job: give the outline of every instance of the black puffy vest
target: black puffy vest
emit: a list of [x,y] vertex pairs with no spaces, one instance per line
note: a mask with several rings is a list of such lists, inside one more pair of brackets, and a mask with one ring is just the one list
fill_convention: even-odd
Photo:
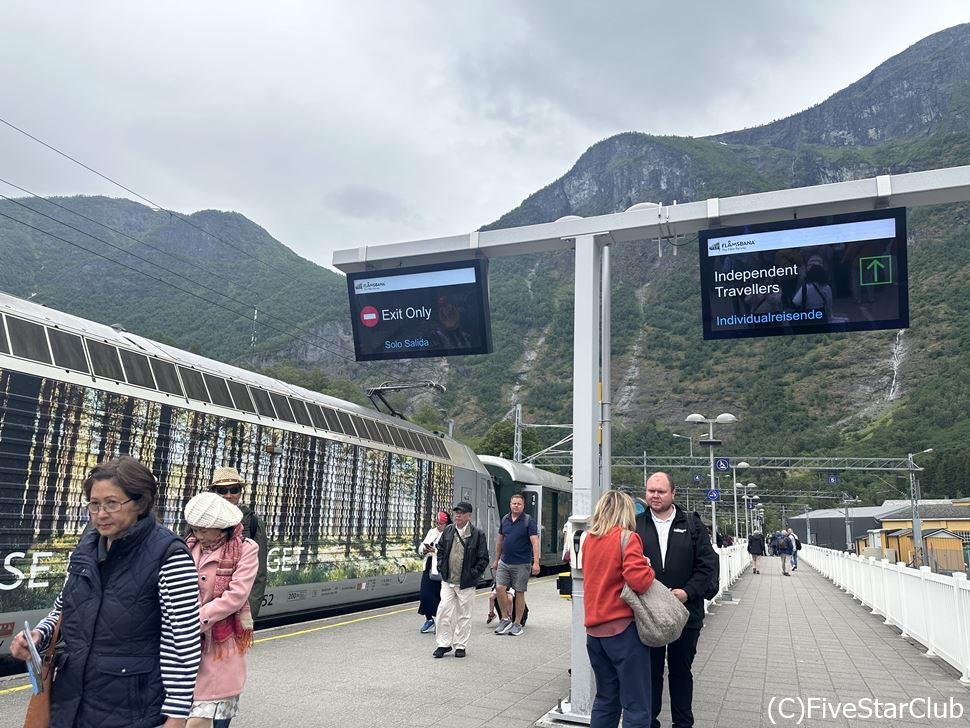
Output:
[[69,576],[63,591],[61,636],[66,645],[58,660],[60,667],[53,685],[51,728],[154,728],[166,721],[161,711],[165,696],[160,669],[161,613],[158,594],[158,573],[167,549],[179,537],[149,516],[136,523],[125,536],[114,541],[103,563],[98,561],[99,532],[92,528],[81,539],[69,562]]

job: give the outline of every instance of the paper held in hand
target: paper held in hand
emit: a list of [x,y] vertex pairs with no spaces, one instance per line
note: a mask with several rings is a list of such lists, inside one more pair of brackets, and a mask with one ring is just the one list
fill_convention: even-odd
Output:
[[40,694],[43,690],[43,684],[42,661],[40,655],[37,650],[32,635],[32,631],[29,623],[24,621],[24,634],[30,655],[30,659],[26,663],[28,675],[29,676],[34,694]]

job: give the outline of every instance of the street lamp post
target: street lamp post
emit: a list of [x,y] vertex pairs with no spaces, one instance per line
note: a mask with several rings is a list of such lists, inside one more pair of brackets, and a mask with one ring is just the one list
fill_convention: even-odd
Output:
[[682,435],[675,433],[671,433],[672,437],[684,439],[687,439],[689,443],[690,453],[690,457],[693,458],[693,454],[692,449],[693,439],[690,437]]
[[738,508],[737,493],[738,485],[736,477],[736,471],[739,469],[746,469],[750,467],[748,463],[743,461],[733,466],[732,467],[733,494],[734,514],[734,522],[735,538],[740,540],[740,532],[738,514]]
[[916,466],[913,460],[914,456],[932,452],[934,448],[928,448],[918,453],[908,453],[912,516],[912,530],[914,549],[914,565],[917,569],[924,564],[924,547],[919,513],[920,487],[915,475]]
[[[684,420],[689,423],[702,424],[707,424],[709,429],[708,441],[701,440],[698,444],[705,444],[709,446],[710,462],[710,486],[712,490],[716,490],[714,460],[714,448],[722,443],[714,439],[713,424],[729,424],[738,422],[737,417],[729,413],[723,413],[714,418],[708,418],[696,413],[692,413]],[[716,548],[717,542],[716,502],[711,500],[712,526],[711,542]]]
[[741,484],[737,487],[743,488],[744,492],[741,499],[744,501],[745,519],[745,538],[747,539],[752,531],[751,525],[753,521],[751,512],[753,508],[753,502],[755,497],[748,494],[749,490],[758,487],[753,483],[746,484],[748,485]]

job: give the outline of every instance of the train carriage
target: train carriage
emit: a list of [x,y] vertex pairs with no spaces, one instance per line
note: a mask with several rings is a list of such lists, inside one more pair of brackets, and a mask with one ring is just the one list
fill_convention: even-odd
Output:
[[243,500],[266,521],[268,533],[268,582],[260,618],[417,593],[422,563],[415,549],[432,524],[433,514],[463,499],[475,504],[474,523],[487,531],[492,546],[498,517],[491,477],[473,452],[464,445],[371,410],[0,293],[0,653],[7,652],[15,626],[44,615],[61,588],[70,551],[88,522],[81,485],[91,467],[118,454],[131,454],[152,469],[160,481],[158,514],[167,527],[182,530],[182,507],[191,496],[207,487],[214,467],[235,466],[250,485],[244,491]]

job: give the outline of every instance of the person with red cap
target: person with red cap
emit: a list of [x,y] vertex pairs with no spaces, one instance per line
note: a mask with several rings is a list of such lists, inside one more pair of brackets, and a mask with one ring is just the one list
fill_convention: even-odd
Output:
[[444,511],[439,511],[435,517],[435,523],[418,547],[418,555],[424,557],[424,566],[421,583],[418,613],[427,618],[420,630],[422,634],[435,631],[435,618],[440,602],[441,578],[437,568],[436,545],[446,527],[451,523],[451,517]]

